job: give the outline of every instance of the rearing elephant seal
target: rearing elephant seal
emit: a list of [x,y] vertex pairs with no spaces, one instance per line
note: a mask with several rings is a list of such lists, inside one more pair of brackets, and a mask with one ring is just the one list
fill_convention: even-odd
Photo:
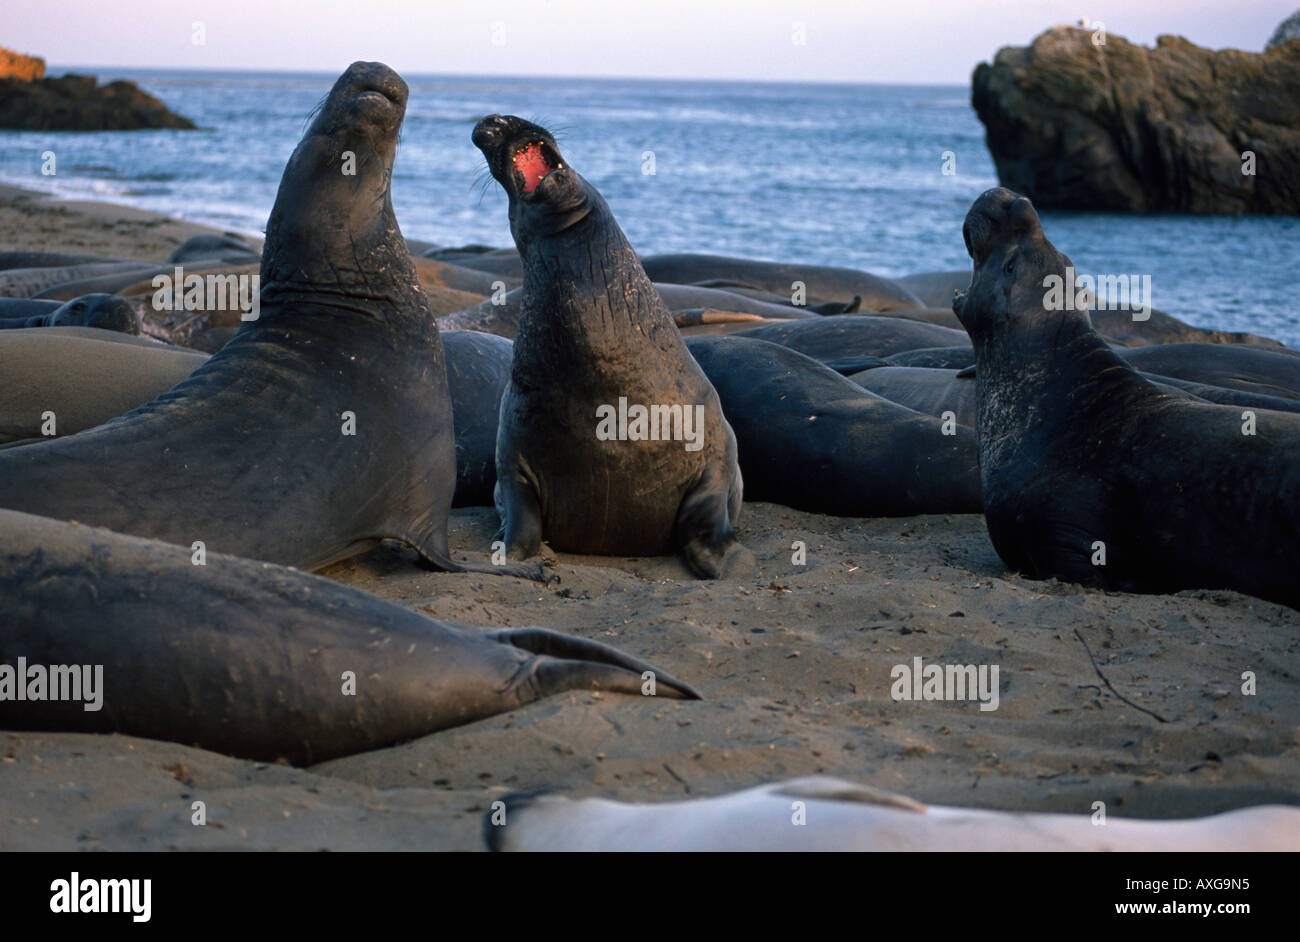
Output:
[[747,556],[732,532],[743,498],[735,440],[712,387],[687,350],[665,306],[600,194],[563,160],[550,133],[520,118],[492,115],[478,122],[472,139],[486,157],[491,173],[508,193],[511,229],[523,262],[524,293],[509,383],[503,397],[498,435],[496,500],[508,553],[527,556],[537,553],[544,538],[558,550],[610,555],[656,555],[678,547],[697,576],[717,578]]
[[1229,588],[1300,608],[1300,414],[1260,411],[1247,420],[1240,407],[1194,402],[1161,391],[1110,349],[1090,324],[1087,312],[1046,310],[1044,280],[1072,263],[1046,239],[1031,201],[1002,187],[982,193],[967,215],[962,233],[976,268],[968,291],[954,300],[954,309],[971,336],[977,360],[978,432],[984,511],[992,543],[1008,566],[1035,578],[1052,577],[1128,591],[1172,591],[1194,587]]
[[[380,63],[354,63],[339,79],[287,164],[269,221],[261,268],[260,319],[248,321],[224,348],[177,387],[119,419],[76,435],[8,451],[0,456],[0,506],[87,523],[176,543],[310,569],[361,552],[386,537],[410,545],[433,568],[460,569],[447,554],[447,519],[456,480],[452,417],[441,341],[392,210],[389,185],[408,89],[398,74]],[[344,172],[343,153],[355,154],[355,174]]]

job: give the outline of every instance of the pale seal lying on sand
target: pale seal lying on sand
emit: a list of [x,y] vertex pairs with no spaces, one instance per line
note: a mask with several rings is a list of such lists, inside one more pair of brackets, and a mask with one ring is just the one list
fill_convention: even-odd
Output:
[[1300,851],[1300,808],[1273,805],[1252,807],[1190,820],[1136,820],[1111,816],[1098,825],[1091,814],[1020,813],[922,804],[905,797],[831,777],[808,777],[758,787],[718,797],[648,804],[630,804],[596,798],[572,799],[550,794],[505,797],[505,825],[494,825],[492,812],[485,818],[484,831],[489,848],[500,851],[876,851]]

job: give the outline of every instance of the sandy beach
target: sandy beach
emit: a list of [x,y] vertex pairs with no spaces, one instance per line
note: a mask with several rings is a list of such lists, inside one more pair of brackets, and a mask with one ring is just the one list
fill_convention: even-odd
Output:
[[[808,514],[772,504],[746,503],[737,534],[758,559],[757,571],[742,581],[701,582],[675,558],[624,559],[558,555],[550,587],[509,578],[423,572],[406,551],[384,548],[326,569],[324,575],[443,619],[481,627],[540,625],[616,645],[689,681],[706,696],[698,703],[575,692],[404,744],[303,769],[243,761],[183,746],[128,737],[0,732],[0,850],[141,849],[483,849],[482,816],[492,801],[510,792],[543,788],[636,801],[712,795],[791,776],[820,773],[842,776],[928,801],[979,807],[1088,813],[1098,800],[1114,815],[1164,818],[1201,815],[1264,802],[1300,803],[1300,612],[1231,592],[1195,591],[1168,596],[1113,594],[1008,574],[977,515],[851,520]],[[0,192],[0,249],[71,251],[158,260],[203,226],[109,204],[62,202],[9,188]],[[937,663],[998,665],[999,708],[982,712],[977,703],[892,700],[890,668],[917,658]],[[482,556],[497,524],[490,507],[454,511],[450,546],[457,557]],[[189,823],[196,799],[208,806],[208,827]],[[806,543],[806,565],[792,563],[794,542]],[[1255,695],[1242,694],[1244,672],[1255,675]]]

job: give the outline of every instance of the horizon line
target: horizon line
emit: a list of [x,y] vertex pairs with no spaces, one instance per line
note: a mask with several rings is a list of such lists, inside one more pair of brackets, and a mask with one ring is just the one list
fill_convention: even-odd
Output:
[[[544,79],[618,82],[625,81],[673,83],[701,82],[724,84],[798,85],[842,86],[847,87],[884,86],[930,88],[969,89],[971,82],[907,82],[876,80],[745,78],[741,77],[611,75],[537,74],[458,72],[434,72],[403,70],[388,66],[404,76],[436,78],[508,79],[526,81]],[[261,74],[315,76],[337,76],[342,72],[325,69],[300,69],[201,67],[166,65],[159,66],[83,63],[52,63],[46,62],[46,77],[51,78],[50,71],[71,70],[71,74],[88,74],[77,69],[140,71],[165,71],[228,74]]]

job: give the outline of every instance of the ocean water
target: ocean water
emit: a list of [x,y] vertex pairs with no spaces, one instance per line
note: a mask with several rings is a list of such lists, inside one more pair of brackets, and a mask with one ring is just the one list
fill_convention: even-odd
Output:
[[[441,244],[511,244],[503,196],[469,139],[476,118],[490,112],[516,113],[554,128],[566,159],[602,191],[638,252],[698,251],[856,267],[887,276],[970,265],[961,238],[961,222],[975,196],[998,181],[965,87],[786,84],[405,75],[412,89],[394,173],[393,201],[405,235]],[[199,132],[44,133],[0,131],[0,181],[72,196],[122,202],[247,232],[262,232],[283,168],[313,110],[337,76],[321,74],[82,70],[52,66],[51,74],[80,70],[133,80],[206,129]],[[1084,273],[1150,275],[1154,306],[1201,326],[1258,332],[1300,348],[1300,218],[1044,213],[1046,234]],[[56,176],[40,174],[43,151],[56,153]],[[956,173],[944,174],[945,151]]]

